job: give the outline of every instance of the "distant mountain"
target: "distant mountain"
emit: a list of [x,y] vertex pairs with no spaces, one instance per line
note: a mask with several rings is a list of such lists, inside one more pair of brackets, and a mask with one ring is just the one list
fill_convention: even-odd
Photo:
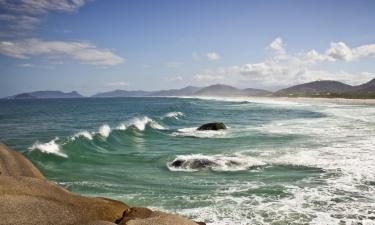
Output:
[[278,91],[273,94],[273,96],[301,97],[331,97],[354,98],[375,98],[375,79],[373,79],[368,82],[361,85],[356,86],[352,86],[341,82],[335,81],[323,80],[325,81],[316,81],[308,83],[298,85],[283,89]]
[[11,97],[14,99],[31,99],[38,98],[27,93],[21,93],[23,94],[19,94]]
[[234,87],[227,85],[217,84],[202,88],[194,93],[194,95],[203,96],[225,96],[240,95],[241,91],[241,90]]
[[163,90],[150,92],[146,91],[134,91],[118,90],[107,92],[99,93],[91,97],[135,97],[168,96],[264,96],[269,95],[272,93],[267,91],[258,89],[250,89],[252,88],[244,89],[240,89],[227,85],[219,84],[201,88],[193,86],[188,86],[184,88],[178,89]]
[[247,88],[248,89],[243,89],[242,92],[244,95],[249,96],[268,96],[272,95],[272,92],[265,90],[261,89]]
[[368,82],[361,85],[355,86],[354,90],[365,93],[368,92],[366,93],[371,93],[375,92],[375,78],[373,79]]
[[144,91],[140,90],[136,91],[116,90],[113,91],[105,92],[104,92],[93,95],[92,97],[100,98],[117,97],[141,97],[150,95],[151,92]]
[[215,84],[217,85],[213,85],[203,88],[193,93],[195,94],[193,95],[200,96],[266,96],[271,94],[271,92],[265,90],[248,88],[246,89],[240,89],[227,85],[219,84]]
[[176,89],[164,90],[158,91],[151,93],[154,96],[188,96],[193,94],[202,88],[199,87],[189,86],[186,87],[181,89]]
[[79,92],[74,91],[66,93],[59,91],[36,91],[34,92],[25,93],[14,95],[15,96],[6,97],[9,99],[21,99],[40,98],[82,98],[83,96],[78,93]]
[[329,96],[333,94],[342,94],[346,92],[352,91],[354,88],[353,86],[336,81],[324,80],[322,81],[316,81],[308,83],[297,85],[287,88],[278,91],[273,94],[275,96],[297,96],[295,97],[302,96]]

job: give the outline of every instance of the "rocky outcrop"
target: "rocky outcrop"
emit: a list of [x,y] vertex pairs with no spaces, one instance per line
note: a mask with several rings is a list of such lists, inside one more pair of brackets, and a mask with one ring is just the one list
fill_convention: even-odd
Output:
[[124,212],[124,217],[122,221],[120,221],[119,225],[195,225],[199,224],[203,225],[206,223],[197,223],[188,219],[182,217],[177,215],[171,214],[155,211],[150,210],[150,209],[138,207],[134,207]]
[[192,159],[188,160],[182,159],[175,159],[170,165],[175,168],[180,169],[187,169],[196,170],[208,168],[211,168],[218,165],[218,164],[213,161],[214,160],[204,159]]
[[215,130],[226,129],[226,127],[224,123],[220,122],[212,122],[214,123],[209,123],[201,125],[197,130],[202,130],[200,131],[207,130]]
[[4,145],[0,143],[0,225],[12,225],[16,224],[29,225],[109,225],[113,224],[142,225],[180,224],[183,225],[196,225],[197,223],[176,215],[154,212],[145,208],[131,208],[127,205],[121,202],[105,198],[97,197],[88,197],[82,196],[72,193],[52,182],[48,181],[36,167],[27,159],[21,154],[8,148]]
[[45,179],[45,178],[39,170],[27,159],[20,153],[15,151],[10,150],[8,147],[3,144],[0,143],[0,175],[9,176],[23,176],[36,178],[41,179]]

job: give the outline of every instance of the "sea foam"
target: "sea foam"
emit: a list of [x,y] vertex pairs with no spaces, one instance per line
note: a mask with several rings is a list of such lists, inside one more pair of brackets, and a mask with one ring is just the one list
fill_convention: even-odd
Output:
[[212,155],[194,154],[189,155],[179,155],[171,162],[167,163],[168,169],[172,171],[182,171],[191,172],[208,169],[215,171],[236,171],[247,170],[252,168],[266,165],[265,163],[252,157],[243,155],[228,156],[222,155]]
[[174,136],[187,137],[209,138],[217,137],[217,138],[221,137],[227,133],[227,131],[225,130],[197,130],[198,127],[191,127],[189,128],[182,128],[177,130],[177,132],[174,132],[170,135]]
[[180,117],[184,116],[184,113],[180,112],[168,112],[170,113],[166,113],[163,117],[164,118],[172,118],[178,120],[179,120]]
[[107,124],[102,125],[99,129],[98,134],[102,135],[101,136],[106,138],[107,137],[108,137],[111,131],[111,129],[109,125]]
[[60,147],[56,142],[58,139],[59,138],[54,138],[56,139],[50,141],[46,143],[41,143],[38,141],[32,145],[29,149],[30,151],[37,150],[38,150],[44,153],[51,154],[52,154],[66,158],[68,157],[67,154],[64,153]]

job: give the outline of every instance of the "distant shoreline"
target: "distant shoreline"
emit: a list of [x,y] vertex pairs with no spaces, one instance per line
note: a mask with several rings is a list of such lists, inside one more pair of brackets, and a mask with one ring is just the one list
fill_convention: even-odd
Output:
[[354,105],[375,105],[375,99],[373,98],[364,99],[344,98],[336,98],[326,97],[328,98],[320,97],[293,97],[263,96],[265,97],[259,96],[132,96],[122,97],[85,97],[63,98],[20,98],[16,99],[4,98],[0,99],[1,100],[9,101],[20,100],[34,100],[69,99],[100,99],[123,98],[186,98],[208,100],[236,101],[245,101],[262,103],[262,100],[271,101],[306,103],[316,102],[317,103],[329,103],[340,104],[347,105],[345,104]]
[[319,97],[321,98],[309,97],[267,97],[235,96],[226,96],[228,97],[220,96],[172,96],[178,98],[196,98],[206,100],[215,100],[232,101],[236,101],[240,102],[245,101],[261,103],[265,101],[266,102],[273,102],[277,101],[282,102],[308,103],[313,103],[311,102],[320,103],[328,103],[346,105],[375,105],[375,99],[362,99],[340,98],[325,98]]

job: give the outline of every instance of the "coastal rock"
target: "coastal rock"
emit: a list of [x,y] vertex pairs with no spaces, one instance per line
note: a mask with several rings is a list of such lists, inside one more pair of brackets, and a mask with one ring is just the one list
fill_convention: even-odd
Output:
[[209,123],[201,125],[197,130],[215,130],[226,129],[226,127],[224,123],[220,122],[212,122],[214,123]]
[[21,154],[8,148],[8,147],[0,143],[0,225],[11,225],[15,224],[30,225],[105,225],[117,224],[138,225],[197,225],[197,223],[179,216],[175,215],[158,212],[154,212],[146,208],[135,207],[131,208],[127,205],[121,202],[101,197],[87,197],[74,194],[52,182],[48,181],[36,167],[27,159]]
[[45,178],[41,172],[27,159],[20,153],[15,151],[10,150],[8,147],[3,144],[0,143],[0,175],[9,176],[23,176],[36,178],[41,179],[45,179]]
[[25,225],[38,224],[43,225],[52,224],[57,225],[80,224],[84,224],[94,220],[101,220],[113,222],[122,218],[122,213],[130,207],[120,202],[103,198],[93,198],[81,196],[73,194],[51,182],[35,178],[19,176],[17,177],[0,175],[0,224],[21,224]]
[[108,222],[109,221],[95,220],[97,221],[92,221],[84,225],[116,225],[116,223]]
[[125,214],[123,220],[118,224],[121,225],[190,225],[205,224],[203,223],[197,223],[193,221],[180,216],[174,214],[170,214],[156,211],[152,211],[148,209],[144,208],[131,208],[128,213],[123,213]]

